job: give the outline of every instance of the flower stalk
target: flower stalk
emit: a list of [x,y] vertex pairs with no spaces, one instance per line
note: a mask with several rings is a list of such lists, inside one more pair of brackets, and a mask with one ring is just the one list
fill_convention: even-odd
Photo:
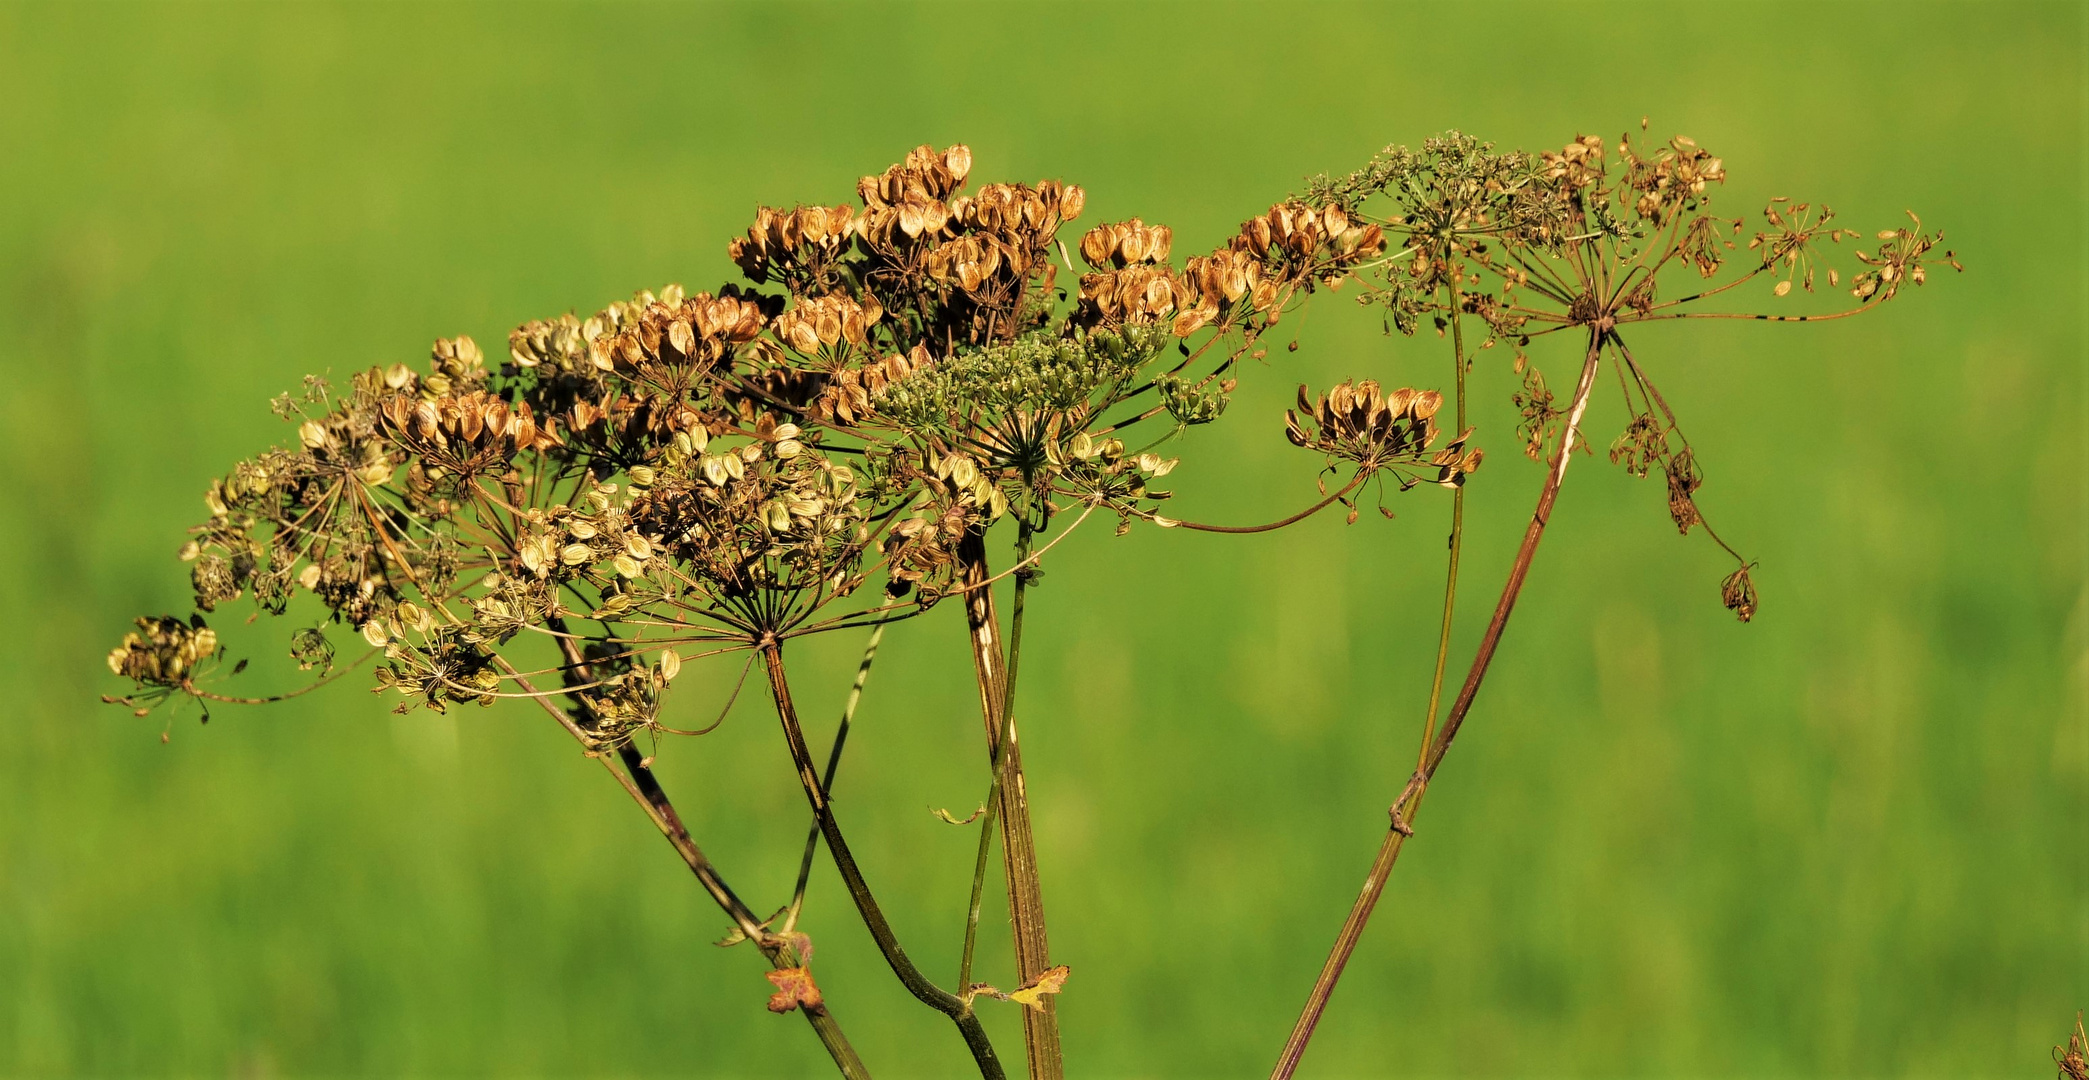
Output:
[[[998,821],[1018,973],[1024,984],[1039,978],[1051,965],[1043,897],[1016,724],[1012,708],[1014,665],[1019,656],[1014,638],[1004,654],[983,535],[968,535],[957,550],[968,590],[964,597],[967,628],[982,707],[994,796],[987,807]],[[1057,1080],[1064,1075],[1056,1008],[1048,996],[1039,1008],[1023,1009],[1026,1051],[1031,1080]],[[976,931],[981,882],[976,866],[967,927],[967,957]],[[1015,597],[1019,605],[1027,574],[1018,572]]]

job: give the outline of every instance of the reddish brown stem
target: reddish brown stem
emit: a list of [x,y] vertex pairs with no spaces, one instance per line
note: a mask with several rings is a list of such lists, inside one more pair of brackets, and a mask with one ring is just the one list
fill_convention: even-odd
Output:
[[1272,531],[1294,524],[1318,513],[1350,493],[1373,474],[1368,470],[1360,469],[1345,486],[1305,509],[1277,521],[1255,526],[1219,526],[1186,521],[1173,522],[1173,526],[1195,531],[1229,534],[1251,534]]
[[[1051,966],[1042,895],[1016,724],[1007,713],[1007,669],[1000,628],[992,595],[983,534],[973,531],[960,541],[958,556],[963,568],[968,636],[981,698],[989,761],[994,761],[1002,730],[1008,731],[1008,746],[1000,758],[1003,780],[999,794],[998,816],[1018,971],[1021,981],[1027,985]],[[1027,1062],[1032,1080],[1058,1080],[1064,1074],[1054,1000],[1047,994],[1043,1009],[1023,1008]]]
[[1392,821],[1360,892],[1313,987],[1272,1074],[1273,1080],[1285,1080],[1294,1074],[1344,968],[1359,941],[1411,828],[1411,823],[1432,779],[1471,707],[1501,639],[1545,529],[1571,459],[1578,431],[1599,367],[1601,352],[1611,333],[1608,327],[1592,327],[1585,362],[1571,404],[1561,443],[1554,456],[1534,512],[1466,678],[1425,759],[1391,810]]

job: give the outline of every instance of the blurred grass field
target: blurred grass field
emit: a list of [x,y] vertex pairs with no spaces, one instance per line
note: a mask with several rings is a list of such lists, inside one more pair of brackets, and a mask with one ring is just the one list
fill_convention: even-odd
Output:
[[[1452,126],[1529,150],[1637,124],[1689,134],[1727,159],[1726,212],[1751,215],[1772,194],[1826,200],[1867,232],[1916,208],[1968,264],[1869,317],[1817,326],[1708,324],[1650,329],[1635,340],[1707,463],[1706,512],[1761,564],[1762,614],[1743,627],[1718,606],[1716,549],[1674,536],[1659,488],[1592,458],[1576,466],[1493,675],[1306,1063],[1311,1076],[2035,1076],[2089,994],[2089,727],[2084,727],[2083,8],[2076,4],[1149,5],[0,5],[0,461],[10,486],[0,546],[0,1076],[807,1076],[827,1068],[801,1021],[767,1015],[758,960],[710,946],[726,925],[640,815],[537,714],[519,707],[393,718],[357,676],[295,704],[162,725],[95,702],[119,688],[100,660],[136,613],[189,609],[177,547],[211,475],[285,434],[264,404],[306,373],[420,359],[438,334],[498,343],[510,325],[675,281],[715,289],[756,202],[835,201],[919,142],[971,144],[977,181],[1062,177],[1088,188],[1087,223],[1142,214],[1199,251],[1312,174]],[[1075,970],[1061,1004],[1072,1075],[1255,1076],[1272,1061],[1376,844],[1411,759],[1439,601],[1445,499],[1419,490],[1348,528],[1330,516],[1272,537],[1082,534],[1058,550],[1031,605],[1020,703],[1056,958]],[[908,946],[939,979],[954,974],[972,839],[925,808],[970,809],[986,786],[961,624],[948,608],[888,634],[840,783],[844,820]],[[1311,497],[1314,459],[1282,442],[1279,414],[1295,383],[1352,375],[1434,385],[1446,366],[1437,341],[1397,339],[1338,294],[1184,447],[1177,512],[1219,522],[1272,518]],[[661,768],[701,841],[756,908],[787,896],[805,822],[773,722],[751,693],[717,735],[669,746]],[[824,868],[809,909],[823,988],[879,1076],[964,1076],[959,1040],[892,980]],[[1474,378],[1485,469],[1474,478],[1461,653],[1469,651],[1540,480],[1513,447],[1507,356],[1492,352]],[[798,659],[801,708],[832,718],[861,643],[832,636]],[[219,617],[257,687],[289,685],[266,650]],[[678,682],[681,718],[718,707],[732,670]],[[1600,394],[1590,420],[1600,447],[1624,420]],[[1004,905],[993,896],[993,965],[1006,980]],[[1007,1013],[991,1018],[1009,1059],[1021,1040]],[[1567,344],[1533,354],[1563,377]]]

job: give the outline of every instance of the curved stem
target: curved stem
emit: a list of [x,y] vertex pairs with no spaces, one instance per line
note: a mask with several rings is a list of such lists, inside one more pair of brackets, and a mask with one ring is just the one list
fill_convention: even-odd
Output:
[[[691,836],[662,788],[635,748],[626,743],[619,754],[626,771],[619,771],[606,757],[595,755],[605,769],[643,810],[684,861],[704,889],[777,970],[796,967],[803,962],[789,943],[764,932],[757,918],[736,895]],[[825,1003],[800,1010],[844,1077],[854,1080],[869,1080],[870,1074]],[[584,746],[592,746],[589,736],[545,697],[531,698]],[[528,683],[501,657],[495,661],[527,689]]]
[[[884,622],[875,624],[866,645],[831,748],[822,782],[823,790],[829,793],[833,791],[839,764],[855,711],[859,703],[886,626]],[[816,818],[810,825],[791,902],[787,910],[783,932],[788,933],[794,928],[802,907],[820,837],[820,825]]]
[[1459,693],[1418,769],[1394,804],[1392,822],[1360,892],[1273,1071],[1272,1080],[1283,1080],[1293,1076],[1344,968],[1362,934],[1410,831],[1403,823],[1401,807],[1410,820],[1419,807],[1427,787],[1465,719],[1495,653],[1549,519],[1571,457],[1600,362],[1602,347],[1612,331],[1592,326],[1585,362],[1570,406],[1567,424],[1531,519],[1489,623]]
[[1325,509],[1353,491],[1371,475],[1370,470],[1360,468],[1351,481],[1340,489],[1305,509],[1277,521],[1255,526],[1218,526],[1185,521],[1174,521],[1170,527],[1178,527],[1195,531],[1229,534],[1251,534],[1276,530],[1301,521]]
[[967,1001],[940,988],[925,976],[906,954],[866,882],[834,818],[828,798],[816,773],[789,690],[779,642],[769,641],[762,649],[772,694],[796,770],[833,861],[864,922],[885,959],[907,990],[922,1002],[950,1017],[959,1029],[985,1080],[1003,1080],[1005,1075],[981,1022],[971,1011]]
[[261,705],[275,703],[296,698],[326,686],[383,651],[374,647],[352,662],[326,674],[314,682],[298,689],[266,697],[243,697],[222,695],[200,689],[189,680],[185,679],[180,683],[180,689],[193,697],[227,704],[244,705]]

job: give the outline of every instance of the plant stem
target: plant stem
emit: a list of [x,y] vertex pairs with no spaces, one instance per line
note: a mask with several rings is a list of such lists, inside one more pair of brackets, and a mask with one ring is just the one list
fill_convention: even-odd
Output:
[[[981,826],[974,871],[971,883],[958,986],[961,994],[968,994],[971,987],[978,924],[981,910],[986,869],[989,860],[1004,780],[1003,766],[1005,756],[999,751],[1011,743],[1013,716],[1013,703],[1022,632],[1025,595],[1030,574],[1027,570],[1016,573],[1013,589],[1007,685],[1004,697],[1003,726],[990,755],[990,784],[985,802],[985,819]],[[1033,532],[1028,520],[1019,523],[1016,561],[1019,566],[1029,557]]]
[[[982,532],[973,529],[961,540],[956,554],[963,568],[966,618],[988,742],[989,760],[1004,779],[999,792],[998,811],[1018,974],[1026,984],[1050,968],[1046,923],[1017,730],[1008,702],[1009,682],[1004,664]],[[1041,1009],[1024,1008],[1023,1013],[1027,1058],[1031,1080],[1062,1080],[1063,1066],[1055,1003],[1048,994]]]
[[1602,346],[1613,334],[1607,324],[1592,325],[1585,362],[1571,404],[1561,444],[1552,461],[1535,510],[1464,683],[1443,724],[1423,756],[1421,765],[1393,805],[1394,825],[1389,828],[1363,886],[1310,993],[1307,1002],[1272,1073],[1273,1080],[1284,1080],[1294,1074],[1346,963],[1356,947],[1406,839],[1402,819],[1411,820],[1471,706],[1497,648],[1548,521],[1571,458],[1578,431],[1599,366]]
[[[881,621],[874,626],[867,642],[830,751],[822,783],[823,789],[831,795],[847,736],[887,623]],[[784,923],[783,933],[793,930],[802,907],[820,837],[820,826],[816,817],[810,825],[793,894]]]
[[1005,1075],[983,1026],[967,1001],[936,986],[914,964],[905,953],[860,870],[834,818],[830,804],[816,772],[789,689],[779,643],[772,638],[761,647],[771,689],[790,753],[828,850],[868,930],[897,977],[917,999],[950,1017],[959,1029],[985,1080],[1004,1080]]
[[[1462,538],[1462,521],[1466,489],[1462,481],[1454,491],[1451,529],[1448,540],[1448,559],[1444,605],[1441,617],[1439,641],[1417,762],[1417,770],[1425,764],[1438,711],[1452,635]],[[1467,407],[1465,387],[1467,365],[1463,354],[1461,294],[1454,283],[1446,286],[1452,312],[1451,325],[1454,350],[1456,432],[1462,435],[1467,427]]]
[[[700,884],[777,970],[800,966],[802,961],[789,943],[764,933],[756,916],[741,901],[694,841],[661,786],[634,747],[626,743],[619,754],[627,772],[621,772],[604,757],[596,755],[605,769],[644,811],[685,862]],[[871,1075],[842,1031],[830,1008],[825,1005],[800,1010],[847,1080],[869,1080]],[[584,746],[590,746],[588,737],[545,696],[531,697]],[[534,695],[536,690],[502,658],[498,664],[526,691]]]

